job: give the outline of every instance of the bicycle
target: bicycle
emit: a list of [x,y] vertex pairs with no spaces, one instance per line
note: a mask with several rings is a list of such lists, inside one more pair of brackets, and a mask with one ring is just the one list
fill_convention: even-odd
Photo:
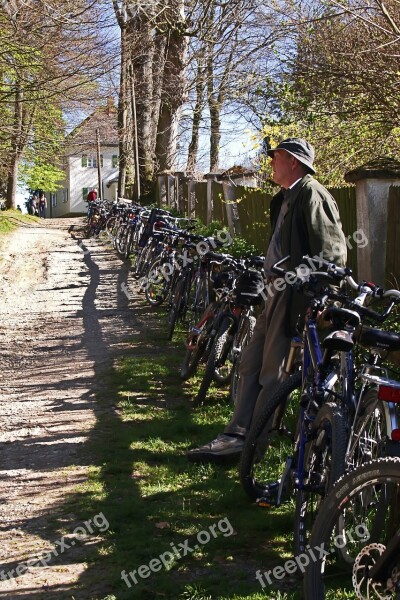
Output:
[[[306,546],[308,532],[324,495],[349,465],[349,447],[354,449],[353,434],[361,432],[359,417],[364,414],[360,409],[366,401],[364,396],[365,386],[358,392],[355,385],[357,372],[353,360],[354,332],[361,322],[361,315],[372,320],[384,320],[400,297],[400,292],[393,290],[384,291],[371,284],[363,282],[359,285],[352,279],[350,270],[339,268],[320,259],[316,261],[303,256],[310,264],[318,262],[327,272],[314,272],[307,282],[297,281],[297,286],[313,296],[311,303],[311,311],[306,318],[304,330],[304,349],[302,371],[294,374],[277,390],[257,422],[252,426],[243,452],[240,473],[242,485],[249,496],[255,499],[264,496],[259,505],[269,506],[280,505],[284,489],[292,489],[296,499],[295,522],[295,550],[302,552]],[[259,439],[266,428],[265,442],[267,456],[277,452],[276,444],[281,447],[286,438],[286,447],[280,449],[282,457],[286,458],[284,473],[280,479],[278,474],[279,485],[271,486],[260,482],[260,467],[255,464],[258,459],[268,471],[268,460],[260,461]],[[330,289],[322,289],[319,294],[315,293],[316,275],[344,281],[359,292],[357,298],[352,300],[347,296]],[[389,297],[392,301],[382,315],[362,306],[367,296]],[[330,323],[329,332],[320,344],[317,334],[317,323]],[[328,300],[339,300],[346,304],[346,308],[327,305]],[[299,418],[296,404],[301,395]],[[393,342],[393,347],[400,347],[398,336],[397,343]],[[297,397],[293,399],[293,393],[297,391]],[[286,369],[290,372],[292,367],[288,365]],[[273,440],[275,433],[278,441]]]
[[[351,569],[351,582],[357,598],[364,600],[383,600],[400,599],[400,458],[385,458],[375,460],[360,466],[340,479],[325,499],[321,506],[313,527],[308,547],[313,556],[309,561],[304,578],[304,595],[307,600],[323,600],[325,596],[325,582],[331,580],[334,574],[338,555],[344,546],[351,561],[347,562]],[[393,389],[392,397],[400,403],[400,385]],[[318,548],[323,549],[323,553],[312,551]],[[343,588],[343,574],[340,584]]]
[[[335,292],[318,284],[320,276],[335,284],[344,279],[358,289],[348,269],[341,269],[322,260],[323,271],[314,271],[308,278],[296,277],[296,286],[311,297],[310,308],[305,320],[303,335],[303,353],[301,369],[296,361],[296,351],[299,345],[298,341],[294,341],[284,371],[292,374],[276,390],[259,417],[251,426],[242,454],[239,473],[241,483],[246,493],[261,506],[278,506],[293,493],[296,504],[295,512],[294,545],[297,552],[301,552],[307,544],[307,534],[322,498],[345,470],[346,432],[340,408],[343,402],[351,403],[352,352],[354,344],[352,334],[361,321],[357,312],[328,305]],[[317,330],[317,322],[322,319],[330,324],[328,333],[321,342]],[[275,265],[278,271],[287,257]]]
[[[221,386],[230,383],[233,373],[233,368],[237,369],[241,352],[250,339],[255,322],[253,314],[255,306],[262,302],[261,292],[264,286],[262,274],[255,267],[262,268],[264,260],[260,257],[254,257],[243,260],[238,260],[230,257],[224,259],[223,264],[234,271],[219,273],[214,279],[214,286],[218,286],[217,278],[221,280],[221,275],[228,275],[220,294],[218,305],[214,307],[214,314],[202,359],[205,364],[205,368],[200,388],[196,397],[196,402],[203,402],[212,381]],[[233,277],[233,281],[229,287],[229,275]],[[236,393],[236,389],[232,390]]]

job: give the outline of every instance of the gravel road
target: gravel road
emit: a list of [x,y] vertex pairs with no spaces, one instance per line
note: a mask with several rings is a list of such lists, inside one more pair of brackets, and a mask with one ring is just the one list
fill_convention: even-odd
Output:
[[[42,565],[34,560],[57,547],[56,529],[72,542],[74,528],[80,525],[73,514],[65,514],[65,500],[87,476],[88,452],[86,445],[96,422],[95,392],[116,355],[127,348],[127,340],[140,336],[142,324],[128,307],[129,301],[120,286],[128,281],[128,267],[117,258],[115,252],[99,241],[73,239],[67,230],[71,224],[80,225],[76,219],[45,220],[43,226],[24,226],[0,240],[0,403],[1,407],[0,442],[0,598],[49,599],[105,597],[106,587],[98,580],[98,597],[94,589],[81,589],[82,576],[86,570],[84,545],[72,543],[55,557]],[[99,538],[91,534],[87,539],[92,546]]]

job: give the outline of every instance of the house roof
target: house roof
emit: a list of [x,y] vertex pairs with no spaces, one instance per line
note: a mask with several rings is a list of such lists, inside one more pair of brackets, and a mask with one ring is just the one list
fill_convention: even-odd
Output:
[[78,146],[80,152],[87,150],[95,151],[97,144],[97,129],[99,130],[100,146],[118,146],[119,141],[117,119],[117,110],[111,97],[107,99],[107,104],[98,107],[84,120],[73,130],[69,133],[66,140],[68,145],[76,149]]

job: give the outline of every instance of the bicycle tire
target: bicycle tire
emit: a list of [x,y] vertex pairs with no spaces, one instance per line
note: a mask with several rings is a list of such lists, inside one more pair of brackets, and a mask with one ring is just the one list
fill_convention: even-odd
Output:
[[124,258],[127,259],[129,258],[132,252],[134,243],[134,229],[129,225],[126,239],[126,243],[124,251]]
[[173,266],[167,258],[157,257],[152,263],[149,268],[149,274],[147,283],[145,289],[145,296],[148,303],[153,306],[159,306],[164,302],[168,294],[172,279],[171,275],[165,275],[165,265],[170,265],[173,270]]
[[185,290],[186,284],[186,279],[184,278],[177,282],[177,284],[168,315],[168,324],[167,339],[171,340],[173,336],[178,318],[182,310],[182,304],[184,301]]
[[214,338],[208,357],[200,388],[196,396],[196,402],[203,402],[205,399],[209,388],[211,384],[215,379],[216,365],[223,349],[224,344],[226,344],[226,337],[232,325],[232,320],[228,317],[224,317],[221,322]]
[[118,227],[116,231],[115,240],[115,248],[118,254],[118,255],[123,256],[124,249],[123,248],[124,241],[125,227],[125,223],[121,223]]
[[233,342],[235,347],[236,354],[233,361],[230,383],[229,396],[231,404],[235,406],[237,402],[239,378],[239,374],[242,352],[249,342],[253,334],[256,321],[256,318],[252,316],[246,316],[244,320],[239,325],[239,329]]
[[[299,404],[297,394],[302,385],[302,377],[301,372],[296,372],[278,386],[272,396],[266,404],[262,413],[256,421],[252,423],[243,448],[239,469],[239,479],[246,494],[253,500],[262,497],[266,490],[269,482],[278,480],[284,469],[281,458],[291,455],[295,436],[291,431],[296,429],[297,425]],[[276,429],[275,424],[271,418],[275,416],[282,421],[278,425],[283,425],[283,429]],[[262,448],[258,443],[262,437]],[[276,412],[278,408],[281,413],[279,416]]]
[[355,421],[352,439],[349,444],[349,451],[346,457],[347,464],[347,468],[353,468],[377,458],[385,457],[385,442],[390,432],[387,425],[385,411],[381,401],[378,398],[378,390],[375,388],[369,388],[363,395],[359,401],[360,403],[357,420]]
[[325,403],[320,408],[312,425],[310,436],[311,440],[307,443],[302,468],[297,468],[305,475],[303,482],[304,487],[297,489],[294,525],[294,552],[296,557],[305,551],[313,522],[323,499],[333,486],[336,481],[342,476],[345,470],[346,438],[346,430],[343,415],[337,406],[332,403]]
[[199,321],[206,308],[209,304],[209,295],[207,282],[204,277],[199,274],[191,275],[190,283],[187,290],[187,302],[183,317],[185,319],[189,310],[190,314],[188,321],[188,325],[189,329]]
[[187,349],[181,368],[181,372],[180,373],[181,379],[186,380],[193,376],[197,369],[199,363],[204,352],[204,347],[202,344],[198,344],[194,349]]
[[146,259],[148,255],[149,250],[149,246],[147,245],[141,248],[136,256],[135,261],[133,267],[133,274],[136,279],[138,279],[141,277],[142,271],[146,262]]
[[[331,581],[335,566],[336,549],[344,540],[354,558],[352,565],[353,576],[352,581],[353,591],[355,582],[354,577],[358,571],[357,559],[362,559],[363,555],[368,554],[371,544],[386,544],[393,534],[394,528],[399,526],[398,502],[400,495],[400,458],[387,457],[375,460],[360,466],[341,478],[324,500],[315,521],[309,543],[309,547],[311,551],[317,548],[323,548],[326,554],[322,557],[315,551],[313,559],[309,561],[304,576],[304,597],[308,600],[325,600],[325,581]],[[335,536],[337,522],[346,514],[346,537]],[[382,521],[378,513],[378,527],[375,522],[376,514],[384,502],[386,519]],[[364,570],[362,576],[367,579],[368,571]],[[342,571],[340,586],[343,590],[343,576]]]

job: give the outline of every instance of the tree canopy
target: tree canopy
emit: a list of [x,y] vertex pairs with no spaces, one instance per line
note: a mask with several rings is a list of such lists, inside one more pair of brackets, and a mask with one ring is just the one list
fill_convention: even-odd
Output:
[[259,0],[151,0],[144,2],[137,0],[5,0],[0,11],[0,33],[2,40],[0,60],[0,191],[13,203],[19,166],[25,180],[46,172],[48,189],[56,184],[57,156],[61,155],[68,118],[77,110],[86,114],[113,92],[118,99],[120,171],[119,194],[132,195],[139,178],[143,194],[150,192],[156,172],[176,169],[179,160],[191,174],[196,171],[204,134],[209,138],[209,168],[217,171],[220,165],[221,136],[224,122],[233,128],[239,116],[259,131],[259,145],[264,137],[276,142],[289,135],[306,136],[316,148],[318,177],[326,183],[342,183],[345,171],[380,154],[397,155],[400,148],[399,65],[400,13],[398,0],[360,0],[275,0],[267,4]]

